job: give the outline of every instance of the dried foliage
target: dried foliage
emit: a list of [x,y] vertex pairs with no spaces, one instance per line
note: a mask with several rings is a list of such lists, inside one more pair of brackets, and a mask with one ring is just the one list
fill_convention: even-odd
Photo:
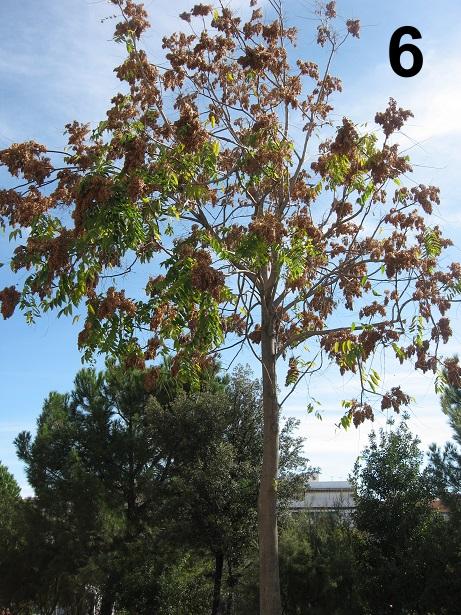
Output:
[[[356,373],[362,386],[359,399],[345,400],[341,424],[345,427],[373,418],[372,396],[379,395],[383,410],[409,404],[409,397],[398,388],[381,392],[380,376],[370,365],[378,348],[389,349],[400,362],[411,361],[417,370],[444,373],[443,384],[459,386],[461,371],[457,361],[440,359],[439,348],[452,334],[447,313],[461,290],[461,266],[442,258],[450,243],[428,219],[440,199],[437,187],[420,185],[407,188],[403,182],[412,166],[394,139],[412,112],[399,108],[394,100],[374,119],[382,131],[363,132],[346,117],[335,130],[332,126],[332,96],[341,90],[341,81],[329,72],[334,55],[348,37],[360,37],[360,23],[352,18],[341,25],[334,1],[318,7],[317,43],[329,53],[324,69],[303,56],[292,62],[297,29],[286,25],[279,0],[269,0],[276,17],[270,22],[254,0],[247,22],[221,3],[217,9],[200,3],[181,15],[187,30],[163,38],[165,59],[161,66],[151,63],[139,40],[149,25],[144,7],[133,0],[111,0],[122,13],[113,38],[126,46],[127,58],[115,71],[123,90],[113,97],[105,119],[94,129],[75,121],[66,126],[68,144],[60,154],[32,141],[14,145],[0,152],[0,163],[25,183],[0,191],[0,218],[16,240],[26,228],[28,238],[16,248],[10,262],[14,272],[27,272],[20,289],[6,288],[0,294],[3,317],[10,317],[17,304],[30,321],[54,307],[65,316],[84,306],[85,322],[77,340],[86,360],[98,351],[124,359],[126,367],[146,368],[145,388],[156,386],[155,362],[170,354],[173,377],[198,385],[201,373],[209,368],[225,340],[237,350],[246,342],[263,365],[264,449],[259,498],[260,600],[262,615],[280,615],[276,513],[279,439],[276,364],[279,359],[288,359],[287,384],[294,388],[303,376],[321,369],[324,359],[337,363],[341,373]],[[149,264],[156,274],[147,281],[145,297],[129,297],[115,285],[139,263]],[[308,341],[311,352],[307,362],[293,352]],[[327,136],[317,149],[313,136]],[[105,278],[115,279],[108,289]]]
[[[460,287],[461,266],[455,263],[441,269],[441,256],[450,243],[426,218],[439,203],[439,190],[432,186],[405,187],[400,179],[412,171],[409,159],[400,151],[394,137],[412,114],[390,99],[387,109],[374,118],[384,134],[364,133],[346,117],[316,153],[311,137],[331,124],[331,95],[341,90],[341,81],[329,73],[332,58],[348,36],[359,37],[360,23],[352,19],[338,26],[335,1],[318,9],[317,43],[331,50],[325,70],[306,58],[291,61],[297,31],[285,24],[280,7],[271,23],[253,1],[250,18],[245,22],[229,8],[199,4],[181,16],[189,33],[176,33],[163,39],[166,63],[161,67],[150,62],[139,41],[149,25],[144,7],[131,0],[112,0],[123,16],[115,31],[115,40],[126,45],[126,60],[114,70],[124,87],[112,100],[107,116],[94,130],[76,121],[66,126],[68,143],[58,164],[58,154],[31,140],[0,151],[0,161],[12,175],[25,179],[20,187],[0,191],[0,212],[4,225],[14,229],[14,238],[27,227],[29,236],[15,251],[10,264],[16,272],[28,272],[21,290],[6,288],[0,293],[3,317],[10,317],[18,303],[29,320],[54,307],[69,315],[74,307],[85,305],[86,319],[78,341],[86,359],[98,351],[126,357],[127,364],[139,366],[173,352],[176,375],[196,379],[228,336],[233,344],[248,342],[255,351],[264,330],[275,338],[275,359],[290,356],[287,384],[295,384],[304,373],[318,369],[320,360],[301,363],[292,355],[294,348],[315,337],[320,355],[337,363],[341,372],[357,372],[362,382],[362,399],[348,401],[343,425],[374,417],[365,393],[378,393],[379,378],[366,367],[378,347],[389,347],[400,362],[412,360],[420,371],[439,371],[438,346],[452,335],[447,313]],[[127,258],[164,269],[164,274],[148,280],[145,298],[130,299],[114,287],[104,290],[103,279],[132,269]],[[408,398],[395,389],[382,395],[382,407],[398,409]],[[460,382],[459,365],[445,362],[449,379]],[[292,136],[292,125],[303,124],[303,142]],[[336,315],[351,311],[350,323],[339,326]],[[269,315],[261,328],[260,309]],[[156,376],[149,371],[146,383]]]

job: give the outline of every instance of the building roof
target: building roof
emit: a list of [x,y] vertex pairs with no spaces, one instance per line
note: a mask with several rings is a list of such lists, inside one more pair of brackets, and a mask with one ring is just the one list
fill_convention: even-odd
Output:
[[[354,492],[352,484],[348,481],[319,481],[315,479],[310,481],[307,489],[302,500],[292,501],[289,506],[293,510],[330,511],[351,511],[355,509]],[[430,504],[431,508],[444,515],[449,515],[449,510],[440,499],[435,499]]]
[[336,490],[341,490],[352,491],[352,484],[348,481],[319,481],[315,480],[310,482],[308,487],[308,491],[314,491],[329,490],[327,491]]

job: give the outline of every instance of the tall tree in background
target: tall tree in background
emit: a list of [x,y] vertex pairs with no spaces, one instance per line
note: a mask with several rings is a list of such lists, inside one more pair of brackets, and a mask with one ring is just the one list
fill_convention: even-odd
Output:
[[368,445],[357,459],[351,479],[356,491],[356,509],[354,513],[354,521],[357,529],[365,534],[360,561],[362,566],[363,592],[371,613],[382,614],[391,612],[400,613],[423,613],[432,612],[445,605],[439,591],[434,592],[438,603],[431,603],[435,596],[431,585],[437,578],[438,566],[444,570],[440,578],[446,578],[450,571],[449,566],[442,568],[446,562],[438,548],[441,543],[434,544],[435,537],[441,538],[446,532],[445,522],[431,507],[434,491],[429,477],[422,467],[423,455],[419,447],[420,442],[410,431],[406,423],[406,415],[396,428],[390,424],[386,430],[381,429],[378,438],[375,432],[370,433]]
[[[452,429],[454,442],[448,442],[442,450],[433,443],[430,452],[430,468],[431,474],[439,489],[439,494],[451,508],[453,514],[461,515],[461,393],[461,382],[456,386],[452,385],[445,388],[441,397],[442,410],[447,416]],[[441,379],[445,379],[445,373]]]
[[[81,587],[90,577],[101,598],[101,615],[112,612],[114,588],[117,584],[114,562],[114,552],[125,536],[127,525],[123,503],[127,504],[127,518],[131,512],[129,501],[130,485],[126,475],[129,471],[126,462],[127,451],[118,440],[119,450],[113,451],[111,421],[113,409],[102,394],[103,379],[86,369],[76,377],[74,395],[49,394],[37,423],[37,432],[34,439],[29,432],[23,432],[15,439],[19,458],[25,462],[28,480],[34,490],[39,514],[30,522],[38,527],[46,526],[54,547],[49,563],[41,574],[43,587],[59,586],[57,601],[62,608],[74,606],[76,597],[74,591],[64,592],[61,587],[71,578],[75,579],[75,589]],[[38,554],[44,549],[37,545]],[[118,452],[120,465],[116,464]]]
[[[453,431],[453,441],[448,441],[442,449],[435,444],[430,446],[428,471],[434,483],[438,496],[449,511],[449,527],[447,532],[450,541],[445,541],[445,548],[448,553],[453,553],[452,558],[455,562],[455,570],[460,568],[461,564],[461,383],[456,386],[452,385],[445,388],[441,397],[441,403],[442,409],[448,417],[450,425]],[[450,594],[455,598],[453,603],[461,601],[461,582],[455,586],[455,591],[451,589]]]
[[11,594],[11,589],[8,585],[11,578],[10,573],[10,563],[13,553],[17,547],[17,542],[20,538],[18,530],[18,511],[20,500],[20,488],[13,476],[4,465],[0,463],[0,608],[8,606]]
[[[16,440],[19,456],[26,464],[28,478],[37,495],[29,518],[30,534],[36,533],[39,539],[27,540],[36,552],[33,559],[38,565],[48,555],[50,563],[42,568],[37,585],[32,582],[28,595],[33,596],[39,584],[50,589],[42,594],[39,600],[69,608],[90,597],[90,584],[100,596],[99,614],[106,615],[116,606],[134,613],[148,613],[165,605],[156,602],[164,589],[161,578],[188,549],[207,561],[211,555],[214,565],[214,590],[210,594],[211,612],[216,615],[222,607],[222,580],[227,579],[226,599],[229,610],[241,571],[242,560],[249,550],[256,531],[257,499],[262,452],[262,404],[260,383],[250,378],[248,372],[241,368],[225,380],[219,378],[209,382],[209,390],[186,394],[178,391],[175,399],[167,403],[165,391],[175,390],[159,380],[154,391],[146,392],[143,371],[113,367],[104,373],[86,369],[76,374],[74,391],[66,396],[53,392],[45,402],[35,438],[23,431]],[[297,497],[312,472],[302,454],[303,440],[295,435],[297,421],[288,420],[281,432],[281,474],[283,478],[280,507]],[[39,538],[47,532],[53,538],[48,546]],[[28,585],[30,575],[24,571],[23,578]]]
[[[175,451],[174,435],[165,434],[163,423],[167,410],[165,401],[174,387],[168,387],[159,379],[156,391],[163,405],[154,398],[148,405],[149,394],[144,387],[144,372],[111,367],[106,373],[98,373],[89,369],[81,370],[76,377],[72,394],[51,393],[45,403],[37,424],[37,433],[33,439],[29,432],[22,432],[16,440],[19,457],[26,463],[28,480],[34,489],[38,504],[55,538],[56,546],[54,560],[58,562],[58,576],[76,579],[76,589],[90,577],[100,596],[100,615],[111,614],[131,571],[137,551],[145,555],[154,549],[156,532],[166,494],[166,485],[171,476]],[[73,595],[60,592],[60,606],[69,606],[75,599]],[[146,579],[144,591],[155,596],[155,579]]]
[[[335,1],[318,8],[317,43],[329,51],[323,70],[307,58],[294,59],[295,28],[286,25],[279,0],[270,2],[276,19],[266,20],[255,0],[246,23],[221,3],[217,8],[200,4],[180,16],[194,25],[189,32],[164,37],[165,59],[155,64],[140,47],[140,36],[149,26],[143,6],[131,0],[112,0],[124,17],[116,27],[115,40],[126,45],[127,58],[115,71],[125,88],[114,97],[106,118],[93,130],[77,122],[67,125],[68,147],[60,154],[32,141],[13,145],[0,153],[0,162],[24,183],[0,192],[0,214],[16,240],[26,228],[27,238],[11,259],[12,270],[29,272],[21,288],[7,287],[0,294],[3,316],[10,317],[18,303],[29,321],[52,308],[67,316],[78,306],[87,317],[78,342],[87,360],[97,351],[125,358],[127,366],[142,366],[171,353],[173,374],[198,386],[200,374],[225,340],[235,348],[247,342],[261,363],[264,416],[264,448],[259,497],[260,605],[261,615],[280,615],[277,526],[280,400],[277,393],[276,362],[288,360],[286,384],[295,387],[302,376],[318,370],[324,358],[337,363],[341,372],[355,372],[361,384],[360,398],[345,401],[344,427],[374,416],[367,395],[378,393],[379,375],[368,366],[377,347],[389,347],[400,362],[413,361],[416,369],[438,371],[438,345],[452,335],[446,312],[460,283],[461,267],[454,263],[441,271],[438,258],[449,243],[424,217],[440,199],[434,186],[404,187],[398,179],[411,171],[410,163],[392,139],[412,113],[399,108],[394,100],[375,118],[384,135],[362,133],[348,118],[317,148],[314,138],[332,122],[330,98],[342,85],[330,72],[333,57],[349,35],[359,37],[359,21],[336,24]],[[127,297],[114,275],[131,272],[140,263],[148,263],[160,273],[146,283],[146,296]],[[409,399],[398,387],[382,394],[381,407],[397,409]],[[459,364],[450,360],[445,364],[451,382],[459,381]],[[159,369],[149,363],[148,377],[153,383]],[[114,278],[114,286],[107,288],[106,278]]]

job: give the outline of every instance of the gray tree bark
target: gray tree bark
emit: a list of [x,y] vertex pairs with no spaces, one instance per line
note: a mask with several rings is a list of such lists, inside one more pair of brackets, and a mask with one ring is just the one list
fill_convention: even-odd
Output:
[[262,302],[261,343],[263,394],[264,431],[263,450],[263,459],[258,504],[258,511],[260,602],[260,615],[281,615],[281,606],[278,553],[277,504],[277,485],[279,458],[279,408],[277,396],[276,373],[276,353],[274,324],[275,318],[270,299],[266,296]]

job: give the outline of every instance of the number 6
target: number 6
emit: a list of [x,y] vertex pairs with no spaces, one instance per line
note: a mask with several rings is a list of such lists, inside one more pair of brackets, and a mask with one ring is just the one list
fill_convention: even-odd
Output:
[[[400,45],[400,41],[404,35],[409,35],[414,39],[421,39],[422,35],[417,28],[410,26],[404,26],[397,29],[393,34],[390,41],[389,50],[389,56],[391,67],[396,74],[402,77],[413,77],[419,73],[423,65],[423,56],[421,50],[414,45],[409,43]],[[409,68],[404,68],[401,64],[401,55],[406,51],[410,52],[413,57],[413,65]]]

